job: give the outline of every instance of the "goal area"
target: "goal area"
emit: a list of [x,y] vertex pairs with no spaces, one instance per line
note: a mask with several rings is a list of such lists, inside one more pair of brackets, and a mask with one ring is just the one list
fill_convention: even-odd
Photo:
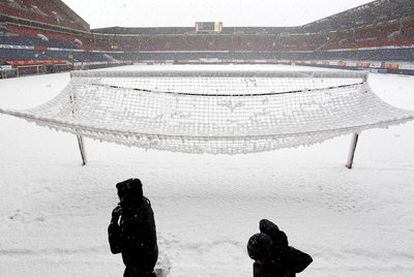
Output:
[[348,134],[359,134],[365,130],[373,128],[383,128],[396,124],[400,124],[414,119],[414,113],[396,108],[379,99],[369,86],[367,73],[360,72],[312,71],[164,71],[80,71],[71,73],[71,80],[65,89],[54,98],[43,105],[21,111],[0,109],[0,113],[19,117],[31,122],[57,130],[76,134],[85,164],[86,160],[83,142],[83,137],[143,148],[190,153],[235,154],[260,152],[278,149],[318,143],[337,136]]

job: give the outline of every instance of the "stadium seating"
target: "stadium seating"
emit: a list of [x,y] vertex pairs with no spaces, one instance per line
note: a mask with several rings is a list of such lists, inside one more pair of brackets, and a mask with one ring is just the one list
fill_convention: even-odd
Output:
[[[327,50],[346,49],[377,48],[384,46],[402,46],[414,44],[414,19],[402,25],[393,23],[388,25],[371,26],[354,30],[332,32],[327,35],[319,34],[268,34],[246,35],[241,34],[203,35],[137,35],[123,36],[94,34],[90,35],[80,35],[12,24],[2,24],[3,28],[10,33],[6,36],[0,36],[0,44],[18,45],[67,49],[78,49],[86,51],[105,51],[109,53],[113,51],[139,52],[205,52],[209,51],[214,52],[277,52],[306,51],[315,52],[312,58],[320,57],[322,52],[327,59],[342,59],[346,58],[357,59],[364,59],[368,58],[385,59],[410,60],[411,56],[404,51],[391,50],[387,51],[355,51],[331,52]],[[380,58],[385,52],[387,57]]]
[[80,23],[74,21],[66,14],[67,13],[52,1],[32,0],[0,0],[0,10],[5,14],[27,20],[69,28],[80,30],[86,30]]
[[6,60],[9,61],[20,61],[53,60],[63,60],[74,63],[75,62],[102,62],[106,61],[108,62],[113,60],[112,57],[101,53],[85,52],[48,51],[36,50],[14,49],[0,49],[0,57],[11,57]]
[[99,46],[102,50],[106,46],[111,45],[111,49],[118,49],[126,51],[174,51],[178,52],[187,51],[233,51],[240,52],[255,51],[259,52],[274,51],[314,51],[334,49],[367,48],[386,46],[404,46],[413,44],[414,20],[403,22],[394,22],[372,26],[361,27],[357,29],[343,30],[326,34],[320,33],[307,34],[297,33],[257,34],[197,34],[180,34],[158,35],[154,34],[136,35],[114,36],[112,40],[107,38],[101,41],[96,40],[95,46]]

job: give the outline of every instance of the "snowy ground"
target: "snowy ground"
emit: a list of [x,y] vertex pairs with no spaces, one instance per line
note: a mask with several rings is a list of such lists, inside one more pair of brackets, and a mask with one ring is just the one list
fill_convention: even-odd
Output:
[[[75,136],[51,131],[12,117],[0,116],[0,276],[122,276],[123,268],[121,257],[110,254],[107,239],[107,227],[112,209],[117,202],[114,183],[132,177],[139,177],[143,182],[146,195],[151,199],[156,218],[160,250],[165,252],[172,264],[171,277],[251,276],[251,260],[247,257],[245,246],[250,235],[258,231],[258,222],[262,217],[274,220],[288,235],[292,245],[311,254],[315,262],[300,276],[400,276],[414,276],[414,123],[393,127],[387,130],[371,130],[361,135],[353,171],[347,170],[344,166],[351,137],[342,137],[308,148],[289,149],[267,153],[231,156],[193,155],[149,151],[86,140],[90,166],[81,167]],[[29,108],[44,102],[59,92],[69,80],[69,73],[52,75],[0,80],[0,107]],[[387,102],[402,108],[414,110],[414,77],[371,74],[370,83],[375,92]],[[274,69],[312,69],[295,67],[269,66]],[[226,66],[232,70],[241,66]]]

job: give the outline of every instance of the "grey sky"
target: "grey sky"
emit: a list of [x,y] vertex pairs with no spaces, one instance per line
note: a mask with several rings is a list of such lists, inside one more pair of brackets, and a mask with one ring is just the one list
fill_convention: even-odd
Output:
[[195,21],[223,21],[224,26],[291,26],[300,25],[373,1],[371,0],[115,0],[65,0],[63,1],[81,16],[94,28],[115,26],[134,27],[179,26],[194,26]]

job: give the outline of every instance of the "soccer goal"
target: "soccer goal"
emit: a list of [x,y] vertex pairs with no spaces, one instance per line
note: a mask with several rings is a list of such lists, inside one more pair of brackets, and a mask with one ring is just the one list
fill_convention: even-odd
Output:
[[0,112],[22,118],[53,129],[72,133],[77,136],[83,162],[87,164],[83,137],[143,148],[190,153],[234,154],[260,152],[284,148],[315,144],[340,135],[354,134],[347,166],[351,169],[358,137],[362,131],[373,128],[383,128],[414,119],[414,113],[393,107],[379,99],[369,87],[366,73],[358,72],[340,72],[306,71],[302,72],[270,71],[164,71],[106,71],[72,72],[70,82],[64,90],[53,99],[42,105],[24,111],[0,110]]

